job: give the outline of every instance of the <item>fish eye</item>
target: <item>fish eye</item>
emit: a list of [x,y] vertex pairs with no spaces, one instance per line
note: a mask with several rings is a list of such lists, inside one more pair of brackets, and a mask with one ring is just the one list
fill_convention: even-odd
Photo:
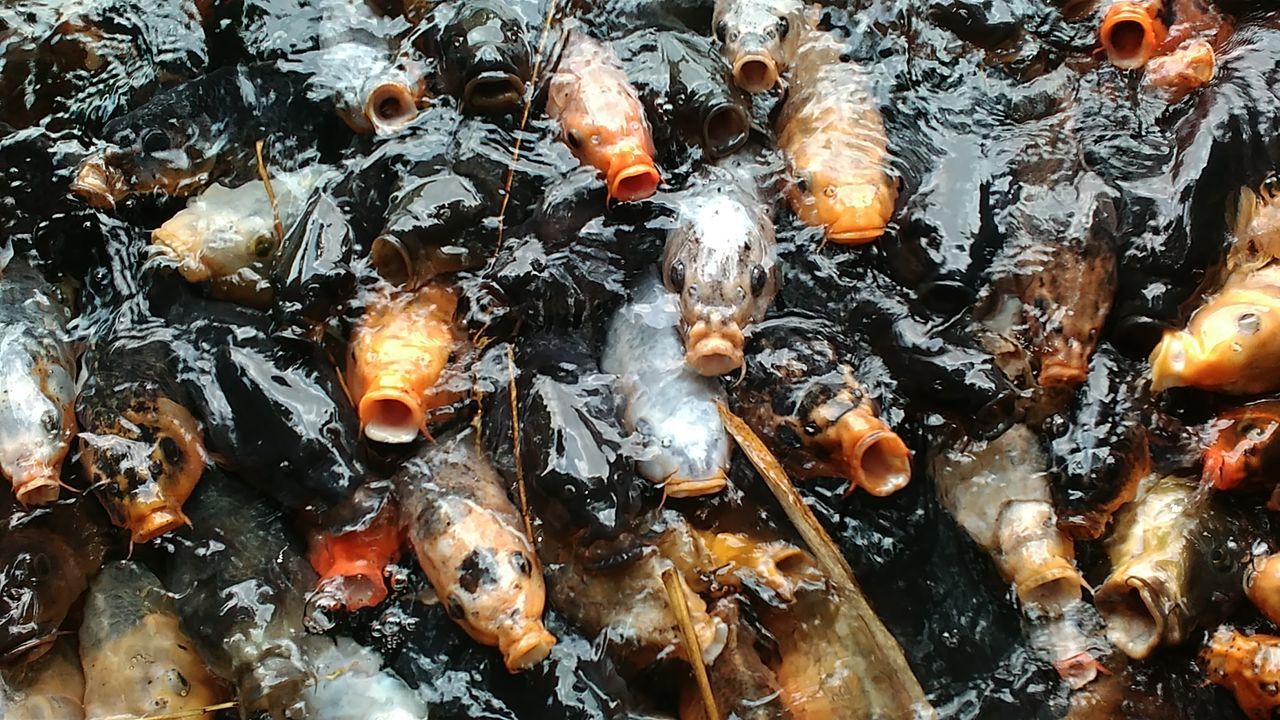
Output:
[[165,459],[170,465],[177,465],[181,459],[182,455],[179,445],[173,438],[166,435],[161,438],[159,442],[159,448]]
[[255,239],[252,245],[252,251],[255,256],[261,258],[265,258],[272,254],[275,248],[275,239],[269,235],[264,235]]
[[190,693],[191,687],[190,683],[180,671],[175,668],[171,668],[165,672],[164,679],[170,690],[180,697],[187,697]]
[[727,21],[722,20],[715,25],[714,31],[716,39],[722,43],[724,42],[728,31]]
[[800,192],[805,193],[809,193],[810,185],[808,179],[805,177],[800,177],[796,179],[796,185]]
[[677,260],[671,264],[668,273],[669,281],[672,289],[678,292],[684,289],[686,278],[686,268],[683,260]]
[[516,552],[513,556],[513,563],[518,572],[526,576],[530,576],[532,573],[532,564],[529,558],[522,552]]
[[453,39],[452,43],[455,48],[459,48],[463,45],[464,39],[461,35],[455,35]]
[[52,564],[47,555],[42,554],[32,555],[30,566],[31,575],[35,580],[43,581],[52,575]]
[[1273,198],[1280,194],[1280,175],[1271,172],[1263,182],[1261,188],[1262,192],[1269,197]]
[[162,152],[171,149],[171,145],[169,137],[163,130],[157,129],[153,129],[148,131],[142,136],[140,144],[141,149],[145,152],[150,153]]
[[790,25],[788,18],[784,17],[779,17],[777,31],[779,38],[785,39],[789,33]]
[[1243,429],[1245,437],[1251,440],[1258,441],[1264,439],[1267,435],[1269,428],[1265,428],[1249,422]]
[[1237,320],[1237,326],[1240,333],[1246,335],[1251,335],[1255,334],[1260,330],[1261,324],[1259,315],[1254,312],[1247,312],[1240,315]]
[[821,429],[814,423],[810,422],[803,425],[803,430],[808,436],[812,437],[818,435]]
[[1227,551],[1221,547],[1215,547],[1210,554],[1210,560],[1214,567],[1220,570],[1229,569],[1231,565],[1231,559]]
[[753,296],[758,297],[762,294],[768,279],[766,270],[762,265],[757,264],[752,267],[750,280],[751,284],[751,291]]
[[447,600],[445,608],[448,615],[453,619],[460,622],[465,616],[465,612],[464,607],[460,599],[455,595],[451,594]]
[[580,150],[583,145],[581,135],[577,130],[571,130],[566,133],[566,143],[574,150]]

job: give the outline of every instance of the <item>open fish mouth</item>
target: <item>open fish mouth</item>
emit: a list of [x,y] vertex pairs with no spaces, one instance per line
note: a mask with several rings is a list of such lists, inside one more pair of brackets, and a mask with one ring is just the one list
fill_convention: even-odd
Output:
[[123,183],[123,179],[117,171],[107,165],[104,159],[100,155],[86,159],[81,165],[70,187],[71,191],[78,195],[94,208],[106,210],[113,209],[118,201],[123,199],[126,193]]
[[32,637],[17,644],[0,655],[0,665],[10,666],[29,663],[39,658],[47,652],[61,633],[56,631]]
[[746,91],[753,94],[767,92],[777,85],[780,77],[776,62],[770,56],[760,53],[741,54],[735,61],[732,68],[732,72],[736,85]]
[[1105,582],[1095,595],[1095,603],[1105,620],[1107,638],[1119,649],[1133,659],[1143,659],[1150,655],[1162,641],[1169,627],[1170,614],[1174,609],[1160,581],[1130,575]]
[[481,112],[501,112],[513,109],[523,101],[525,90],[525,82],[513,72],[497,70],[484,71],[467,81],[463,94],[462,101],[465,106]]
[[1121,2],[1112,6],[1108,11],[1099,30],[1099,39],[1111,63],[1121,69],[1137,69],[1146,64],[1154,55],[1167,33],[1164,23],[1153,15],[1147,8],[1148,3],[1130,2]]
[[364,115],[376,134],[382,135],[394,133],[411,123],[418,116],[417,101],[409,87],[399,82],[385,82],[377,85],[369,92],[365,102]]
[[716,157],[722,157],[732,153],[744,145],[748,139],[750,130],[750,120],[745,110],[737,105],[726,102],[713,107],[704,117],[702,132],[704,142],[710,154]]

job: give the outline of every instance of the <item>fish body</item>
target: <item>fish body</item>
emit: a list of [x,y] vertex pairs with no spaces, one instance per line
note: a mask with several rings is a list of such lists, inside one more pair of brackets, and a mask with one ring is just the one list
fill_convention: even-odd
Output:
[[1021,603],[1046,616],[1058,615],[1079,599],[1085,583],[1075,562],[1073,541],[1058,529],[1048,479],[1048,461],[1033,432],[1019,423],[991,442],[956,445],[935,457],[933,467],[940,501],[960,526],[993,557],[1003,577],[1013,583]]
[[388,443],[409,443],[426,432],[431,412],[444,400],[432,391],[459,341],[453,322],[458,300],[456,290],[448,286],[428,285],[416,291],[372,298],[350,338],[347,386],[357,407],[363,433],[371,440]]
[[71,640],[54,642],[53,648],[39,659],[25,666],[0,674],[0,717],[22,720],[87,720],[83,704],[85,682],[76,648]]
[[1225,411],[1208,424],[1211,442],[1203,451],[1202,482],[1218,490],[1274,489],[1275,485],[1270,476],[1270,471],[1280,457],[1280,400],[1262,400]]
[[[461,100],[464,109],[478,113],[500,113],[516,111],[524,101],[526,85],[531,81],[533,54],[522,17],[512,4],[495,0],[472,0],[465,2],[454,1],[437,5],[428,33],[435,37],[433,51],[440,68],[440,76],[445,92]],[[412,6],[426,3],[405,3]]]
[[168,347],[159,341],[143,341],[137,344],[119,338],[89,349],[85,361],[87,376],[76,404],[80,425],[80,460],[113,523],[129,531],[133,543],[144,543],[190,522],[182,507],[202,476],[209,460],[201,427],[187,407],[188,399],[177,382]]
[[678,295],[688,364],[703,375],[723,375],[742,367],[744,331],[763,318],[777,292],[779,282],[774,228],[770,208],[756,189],[752,172],[742,166],[708,167],[680,202],[676,225],[666,239],[662,270],[664,284]]
[[1150,472],[1152,462],[1147,431],[1147,410],[1149,400],[1136,370],[1129,361],[1108,347],[1095,354],[1090,362],[1089,374],[1064,413],[1047,424],[1052,428],[1044,437],[1052,474],[1052,486],[1060,526],[1074,537],[1096,539],[1102,535],[1114,513],[1135,496],[1140,480]]
[[1107,545],[1113,571],[1094,592],[1094,600],[1107,625],[1107,638],[1119,649],[1135,659],[1146,658],[1158,645],[1183,643],[1203,622],[1228,609],[1241,595],[1242,578],[1249,545],[1247,526],[1239,517],[1218,507],[1211,495],[1190,478],[1152,476],[1145,480],[1136,500],[1121,511]]
[[781,84],[797,52],[800,41],[808,31],[808,20],[803,3],[798,0],[716,0],[712,20],[712,29],[726,59],[731,65],[734,82],[745,91],[752,93],[763,93],[773,89]]
[[11,483],[16,497],[25,504],[43,504],[57,500],[62,464],[76,430],[75,393],[76,353],[67,332],[69,312],[40,273],[20,260],[12,260],[0,272],[0,471]]
[[235,685],[242,714],[265,712],[274,720],[300,718],[301,694],[315,678],[297,641],[305,636],[303,621],[303,594],[315,585],[315,575],[298,549],[294,547],[278,511],[228,477],[217,476],[202,484],[188,508],[193,527],[189,537],[175,543],[166,584],[174,597],[183,630],[192,638],[201,657],[212,671]]
[[637,463],[638,472],[652,482],[662,486],[666,496],[685,497],[718,492],[726,484],[731,449],[729,437],[720,420],[716,404],[726,400],[724,390],[716,380],[700,375],[686,365],[684,348],[678,330],[679,317],[674,298],[655,276],[649,276],[637,287],[633,301],[619,309],[611,321],[600,369],[616,375],[626,404],[622,417],[627,430],[640,433],[651,457]]
[[733,395],[736,410],[774,449],[797,477],[832,476],[848,479],[850,491],[859,487],[874,495],[885,496],[904,488],[911,478],[911,452],[881,414],[877,394],[857,379],[854,360],[840,342],[840,333],[833,324],[808,318],[782,317],[758,325],[751,338],[745,372]]
[[787,192],[794,212],[808,225],[825,228],[826,239],[837,243],[860,244],[873,241],[883,234],[897,203],[898,183],[889,166],[888,137],[872,90],[868,71],[851,61],[841,61],[845,47],[827,32],[810,30],[799,44],[791,73],[791,88],[778,121],[778,146],[784,150],[793,182]]
[[[350,612],[379,605],[388,595],[384,577],[390,564],[399,558],[403,538],[400,526],[398,508],[393,499],[383,498],[381,506],[367,522],[360,522],[357,527],[335,527],[324,522],[307,531],[307,558],[319,577],[315,590],[308,596],[307,611],[308,620],[314,625],[317,618],[337,608]],[[359,497],[359,490],[353,498]]]
[[467,431],[430,448],[408,463],[396,479],[402,506],[402,522],[419,562],[451,618],[480,643],[498,646],[511,673],[524,670],[544,660],[556,641],[541,622],[547,593],[531,540],[525,534],[520,514],[508,498],[503,481],[481,452],[474,434]]
[[[262,181],[253,181],[232,189],[217,183],[190,200],[185,208],[152,232],[152,244],[177,263],[179,271],[188,282],[212,282],[219,286],[243,288],[247,292],[269,292],[268,282],[273,268],[283,252],[279,232],[289,233],[302,216],[310,194],[325,175],[324,167],[308,167],[294,172],[277,174],[271,181],[274,205]],[[281,223],[278,231],[276,223],[276,212]]]
[[1232,394],[1251,394],[1280,389],[1280,263],[1273,263],[1245,274],[1232,274],[1220,292],[1210,298],[1193,313],[1184,330],[1168,330],[1150,355],[1152,389],[1157,392],[1173,387],[1185,386]]
[[1280,620],[1280,554],[1273,554],[1259,558],[1255,557],[1245,571],[1244,578],[1244,587],[1246,596],[1260,612],[1274,623]]
[[569,30],[561,56],[550,81],[546,111],[548,116],[560,124],[564,141],[581,163],[594,167],[604,175],[609,199],[625,202],[647,198],[655,192],[661,179],[653,159],[656,153],[649,123],[640,100],[613,51],[578,28]]
[[7,496],[0,496],[0,525],[6,529],[0,536],[0,596],[7,600],[0,608],[0,667],[12,667],[32,662],[49,650],[70,610],[87,588],[90,580],[101,566],[106,551],[107,531],[105,520],[89,498],[76,497],[28,511]]
[[1245,634],[1227,626],[1221,626],[1211,637],[1208,647],[1201,653],[1201,658],[1207,663],[1207,680],[1232,692],[1242,711],[1252,720],[1268,720],[1280,706],[1280,694],[1270,691],[1280,685],[1280,637],[1263,634]]
[[427,706],[419,695],[393,672],[382,667],[382,659],[376,652],[342,636],[331,637],[313,636],[304,639],[304,648],[316,682],[304,692],[303,699],[307,709],[306,717],[312,720],[426,720],[429,715]]
[[[84,698],[85,720],[110,720],[195,710],[221,702],[226,696],[220,682],[207,670],[186,634],[181,631],[173,600],[154,575],[136,563],[124,561],[108,564],[93,581],[86,601],[85,620],[80,629],[80,651],[86,686]],[[212,718],[212,712],[192,717]]]
[[[724,598],[715,602],[711,609],[712,614],[725,622],[727,629],[725,648],[708,669],[710,681],[719,711],[742,720],[788,720],[792,717],[782,700],[782,689],[774,672],[761,658],[755,647],[758,635],[741,616],[737,599]],[[680,709],[681,720],[705,720],[706,716],[700,694],[691,682],[682,693]]]

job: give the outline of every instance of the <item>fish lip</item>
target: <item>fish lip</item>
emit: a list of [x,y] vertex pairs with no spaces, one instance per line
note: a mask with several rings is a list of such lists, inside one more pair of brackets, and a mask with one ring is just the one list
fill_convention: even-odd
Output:
[[856,245],[867,244],[881,237],[885,232],[885,227],[871,228],[863,228],[848,230],[834,230],[829,227],[826,232],[827,240],[841,244]]
[[1099,40],[1112,64],[1121,69],[1140,69],[1155,53],[1167,33],[1164,23],[1149,12],[1144,2],[1119,2],[1109,8],[1099,28]]
[[557,641],[556,637],[548,631],[539,620],[534,620],[514,643],[503,642],[508,638],[500,637],[500,650],[504,658],[504,662],[509,672],[515,673],[531,668],[547,657]]
[[164,506],[152,510],[142,517],[141,521],[136,523],[130,523],[131,541],[135,544],[143,544],[163,535],[184,525],[190,525],[190,521],[180,509]]
[[1195,338],[1184,332],[1175,330],[1167,330],[1149,356],[1149,361],[1152,392],[1160,392],[1173,387],[1180,387],[1188,384],[1185,374],[1188,363],[1193,353],[1191,351],[1197,344]]
[[[843,455],[849,467],[851,484],[856,487],[861,487],[875,497],[886,497],[906,487],[911,479],[910,450],[902,439],[878,417],[859,417],[858,410],[853,410],[844,414],[838,422],[842,428],[850,428],[843,433]],[[882,472],[868,473],[865,465],[868,460],[868,453],[873,451],[878,454],[870,456],[871,461],[882,461]],[[868,432],[863,432],[869,424],[873,429]]]
[[1209,448],[1204,455],[1201,479],[1202,484],[1209,486],[1216,490],[1222,491],[1231,490],[1242,483],[1246,474],[1239,463],[1228,462],[1224,453],[1213,448]]
[[676,498],[683,498],[714,494],[723,489],[727,485],[728,479],[724,468],[717,468],[714,473],[704,478],[696,479],[675,474],[665,479],[662,486],[666,496]]
[[611,169],[607,179],[609,199],[624,202],[643,200],[653,195],[661,181],[661,177],[652,161],[646,158],[635,161],[619,169]]
[[734,61],[732,67],[732,74],[736,85],[743,90],[752,94],[757,94],[767,92],[778,85],[780,78],[778,67],[772,57],[760,52],[747,52],[738,56]]
[[1132,570],[1119,577],[1105,581],[1095,594],[1094,601],[1106,624],[1106,633],[1109,640],[1129,657],[1140,660],[1149,656],[1162,641],[1169,626],[1169,615],[1175,607],[1163,590],[1164,583],[1154,579],[1134,576]]
[[418,115],[417,98],[409,87],[404,82],[386,81],[377,84],[367,92],[363,113],[376,135],[388,135],[399,131],[412,122]]
[[[357,411],[360,419],[362,432],[370,440],[390,444],[404,444],[413,442],[425,429],[425,414],[418,399],[409,391],[400,387],[378,387],[367,392],[359,399]],[[385,414],[392,414],[391,418],[384,420],[380,417]]]
[[717,104],[707,111],[702,124],[702,136],[709,153],[715,157],[722,157],[730,154],[743,146],[748,140],[750,128],[750,120],[745,110],[737,104],[728,101]]
[[121,174],[106,163],[105,158],[101,153],[83,160],[70,187],[71,192],[78,195],[94,208],[105,210],[114,209],[116,203],[124,198],[127,194]]
[[417,285],[411,282],[415,277],[414,269],[415,265],[411,252],[401,239],[393,235],[384,233],[375,238],[370,247],[370,261],[380,276],[391,283],[412,287]]
[[24,662],[30,662],[36,660],[47,651],[57,639],[59,634],[57,630],[34,636],[10,648],[0,655],[0,665],[9,666],[17,664],[26,656]]
[[497,113],[507,111],[516,107],[522,102],[525,92],[525,81],[513,71],[509,70],[486,70],[469,78],[462,92],[462,104],[466,107],[485,113]]
[[212,272],[202,263],[192,257],[193,253],[182,251],[191,249],[181,233],[162,226],[152,231],[151,246],[164,256],[173,260],[177,265],[178,271],[188,283],[198,283],[207,281],[212,278]]
[[25,468],[21,478],[15,474],[13,488],[16,499],[25,506],[44,505],[54,502],[58,499],[62,485],[59,479],[59,472],[53,467],[46,465],[40,465],[33,467]]

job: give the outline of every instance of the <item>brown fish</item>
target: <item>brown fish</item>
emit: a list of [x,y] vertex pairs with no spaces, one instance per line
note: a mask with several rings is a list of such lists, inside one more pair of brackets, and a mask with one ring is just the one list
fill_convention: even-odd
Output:
[[1240,707],[1251,720],[1269,720],[1280,707],[1280,637],[1262,634],[1247,635],[1227,626],[1222,626],[1213,635],[1208,646],[1201,654],[1201,659],[1205,661],[1208,681],[1231,691]]
[[0,715],[15,720],[85,720],[83,701],[85,684],[74,642],[69,639],[61,639],[53,644],[52,649],[37,661],[4,674],[0,679]]
[[732,70],[735,83],[744,90],[751,93],[767,92],[782,83],[782,76],[788,69],[796,53],[800,40],[809,28],[803,4],[800,0],[716,0],[713,17],[713,31]]
[[1201,480],[1216,490],[1257,489],[1271,490],[1276,486],[1275,479],[1268,476],[1268,471],[1280,457],[1280,400],[1263,400],[1224,412],[1207,425],[1212,439],[1204,451]]
[[525,534],[520,515],[507,496],[504,484],[478,446],[476,436],[469,430],[428,447],[405,465],[395,480],[402,504],[401,520],[421,566],[451,618],[479,643],[498,647],[510,672],[525,670],[543,660],[557,640],[541,622],[545,601],[544,583],[530,539]]
[[556,71],[551,78],[546,111],[548,116],[560,123],[563,139],[579,160],[605,174],[609,200],[627,201],[640,200],[653,195],[661,179],[653,159],[656,153],[649,124],[639,97],[627,78],[615,53],[606,46],[576,28],[569,31]]
[[[757,634],[740,616],[739,599],[724,598],[716,601],[711,610],[712,614],[725,622],[728,632],[724,650],[708,669],[710,682],[715,698],[718,711],[726,717],[734,717],[743,720],[787,720],[791,716],[782,699],[782,689],[775,674],[762,659],[756,648]],[[705,720],[706,714],[696,684],[687,683],[682,693],[680,708],[680,720]]]

